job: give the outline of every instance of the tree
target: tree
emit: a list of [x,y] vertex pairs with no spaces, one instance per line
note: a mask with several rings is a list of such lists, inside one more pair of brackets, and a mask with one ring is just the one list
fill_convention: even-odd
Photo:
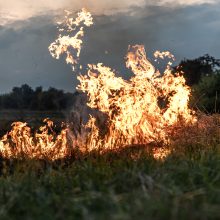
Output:
[[200,110],[205,111],[210,113],[217,112],[219,113],[220,111],[220,71],[216,71],[216,72],[207,76],[202,77],[202,78],[198,84],[193,86],[192,90],[193,94],[192,99],[192,103],[197,106]]
[[188,59],[184,59],[183,62],[182,60],[178,66],[174,67],[175,72],[183,72],[186,80],[186,84],[190,86],[194,85],[199,83],[199,82],[204,76],[208,76],[212,75],[215,71],[219,69],[220,65],[220,59],[216,59],[213,57],[207,54],[205,54],[205,55],[195,59],[190,60]]
[[36,87],[36,88],[33,95],[30,105],[30,109],[33,110],[39,110],[40,108],[41,101],[43,92],[43,88],[40,86],[38,87]]

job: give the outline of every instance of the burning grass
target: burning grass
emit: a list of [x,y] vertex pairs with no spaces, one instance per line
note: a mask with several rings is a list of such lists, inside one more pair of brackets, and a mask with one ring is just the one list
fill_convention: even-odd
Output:
[[[213,146],[220,147],[220,115],[210,115],[200,114],[198,118],[197,122],[192,125],[179,122],[169,130],[169,134],[170,140],[168,145],[162,142],[153,141],[145,144],[135,144],[124,145],[122,148],[120,145],[113,148],[98,147],[92,149],[85,144],[92,142],[91,136],[84,135],[83,140],[76,136],[80,134],[73,133],[71,129],[67,127],[63,128],[60,133],[54,132],[53,122],[48,119],[44,120],[45,125],[41,127],[36,131],[32,131],[30,127],[25,123],[19,122],[13,123],[12,130],[3,137],[0,142],[0,150],[2,158],[15,159],[36,159],[50,161],[64,160],[73,157],[73,158],[77,157],[76,152],[80,156],[89,154],[91,152],[95,152],[100,155],[104,155],[108,152],[112,152],[119,153],[125,149],[134,149],[134,151],[138,152],[138,150],[143,151],[148,155],[152,155],[156,159],[162,160],[168,156],[171,152],[178,152],[183,154],[191,148],[198,148],[198,152],[202,148],[211,149]],[[92,132],[90,131],[80,130],[81,133],[88,132]],[[132,158],[136,158],[135,153]]]

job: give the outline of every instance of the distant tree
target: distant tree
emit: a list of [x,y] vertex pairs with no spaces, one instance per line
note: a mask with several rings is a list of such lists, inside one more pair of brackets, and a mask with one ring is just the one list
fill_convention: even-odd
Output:
[[36,87],[35,91],[34,91],[32,99],[30,105],[30,109],[33,110],[39,110],[40,108],[41,101],[43,92],[43,88],[40,86],[38,87]]
[[2,96],[2,109],[18,109],[18,104],[16,99],[10,94],[5,94],[3,95]]
[[70,93],[66,93],[62,90],[60,90],[53,88],[49,88],[46,92],[45,90],[44,92],[42,87],[37,87],[34,91],[29,85],[25,84],[20,87],[14,87],[10,93],[8,94],[0,95],[0,108],[3,109],[13,109],[40,110],[55,110],[57,111],[64,110],[71,107],[73,104],[75,98],[74,94]]
[[191,86],[199,83],[199,82],[203,76],[209,76],[213,74],[220,66],[220,59],[216,59],[213,57],[207,54],[205,55],[200,57],[192,60],[186,59],[180,62],[180,63],[178,66],[174,67],[174,70],[180,72],[180,71],[184,73],[184,76],[186,80],[187,85]]
[[1,95],[0,97],[0,109],[4,108],[3,107],[3,99]]
[[25,84],[20,87],[14,87],[12,90],[11,96],[14,100],[16,104],[17,108],[22,109],[29,109],[31,102],[33,98],[34,92],[32,88],[29,85]]
[[62,90],[58,90],[54,88],[49,88],[49,90],[43,92],[40,105],[40,109],[45,110],[60,110],[64,108],[60,105],[60,100],[63,98],[64,94]]
[[215,73],[202,77],[198,84],[194,85],[192,88],[192,104],[200,109],[200,110],[211,113],[216,112],[220,113],[220,71],[215,71]]

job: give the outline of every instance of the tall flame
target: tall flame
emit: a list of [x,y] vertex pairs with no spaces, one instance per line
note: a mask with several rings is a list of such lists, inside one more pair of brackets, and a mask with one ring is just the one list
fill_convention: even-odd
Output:
[[[126,65],[133,71],[134,75],[129,81],[125,81],[120,77],[116,77],[114,71],[100,63],[96,65],[89,65],[89,70],[87,75],[82,75],[78,77],[80,83],[78,89],[88,94],[89,98],[88,106],[92,108],[96,108],[108,116],[107,126],[108,130],[103,139],[97,138],[94,143],[95,137],[92,137],[91,149],[104,147],[111,148],[134,144],[148,144],[152,142],[169,142],[169,128],[177,123],[181,120],[187,123],[192,122],[196,120],[188,106],[190,92],[190,88],[186,86],[184,77],[178,74],[174,75],[172,72],[169,63],[163,74],[159,73],[147,58],[144,46],[140,45],[130,46],[126,59]],[[87,126],[94,129],[96,126],[96,133],[100,131],[96,124],[95,119],[92,117]],[[157,51],[155,57],[168,57],[173,58],[173,55],[167,52],[161,53]]]

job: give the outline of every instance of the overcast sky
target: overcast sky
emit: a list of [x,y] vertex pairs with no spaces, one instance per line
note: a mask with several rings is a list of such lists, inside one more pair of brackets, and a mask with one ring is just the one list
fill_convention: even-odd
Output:
[[[59,61],[52,59],[48,51],[48,47],[51,42],[55,40],[57,35],[56,22],[64,14],[62,10],[66,9],[75,12],[84,7],[88,8],[94,15],[95,25],[87,30],[81,57],[82,64],[102,62],[112,67],[125,76],[126,72],[124,65],[124,57],[129,44],[144,44],[149,55],[156,50],[170,50],[176,57],[178,62],[184,58],[195,58],[207,53],[220,59],[220,0],[161,0],[157,1],[149,0],[137,0],[133,1],[129,0],[93,0],[89,1],[75,0],[4,0],[0,0],[0,91],[1,93],[10,91],[12,87],[27,83],[33,87],[41,85],[46,88],[50,86],[70,91],[74,91],[77,84],[75,73],[71,72],[71,67],[66,65],[61,59]],[[107,55],[104,51],[108,51]]]

